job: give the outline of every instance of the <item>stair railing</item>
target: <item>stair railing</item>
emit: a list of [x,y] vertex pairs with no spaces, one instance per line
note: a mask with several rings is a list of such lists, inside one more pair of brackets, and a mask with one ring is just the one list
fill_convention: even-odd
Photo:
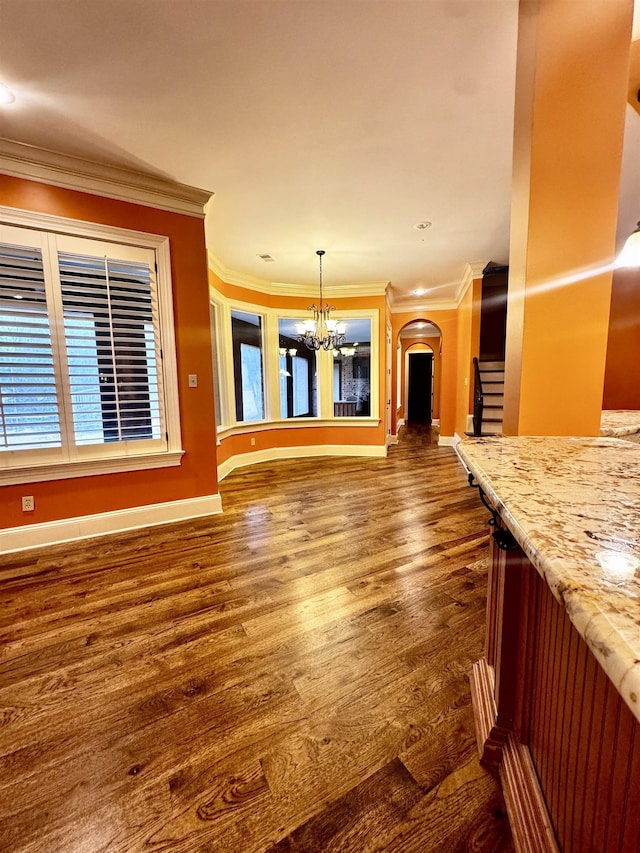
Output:
[[482,432],[482,421],[483,415],[484,399],[481,376],[478,358],[473,357],[474,375],[474,394],[473,417],[473,432],[474,436],[481,436]]

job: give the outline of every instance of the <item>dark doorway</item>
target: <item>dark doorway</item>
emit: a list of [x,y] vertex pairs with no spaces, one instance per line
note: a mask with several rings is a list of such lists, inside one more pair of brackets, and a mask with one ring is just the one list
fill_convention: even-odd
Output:
[[433,352],[418,352],[409,354],[408,392],[407,409],[407,419],[409,423],[419,423],[430,424],[432,419]]
[[508,280],[508,266],[500,266],[490,262],[483,271],[481,303],[480,334],[479,359],[483,361],[505,361],[505,355]]

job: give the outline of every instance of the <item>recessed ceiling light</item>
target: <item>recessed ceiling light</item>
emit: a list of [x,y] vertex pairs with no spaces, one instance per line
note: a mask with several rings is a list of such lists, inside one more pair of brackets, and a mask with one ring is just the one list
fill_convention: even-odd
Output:
[[432,226],[432,222],[428,221],[423,221],[415,224],[414,224],[413,228],[420,231],[423,230],[427,229]]
[[7,106],[15,102],[16,98],[14,93],[4,84],[0,82],[0,105]]
[[425,294],[428,293],[428,289],[421,288],[412,291],[413,295],[420,296]]

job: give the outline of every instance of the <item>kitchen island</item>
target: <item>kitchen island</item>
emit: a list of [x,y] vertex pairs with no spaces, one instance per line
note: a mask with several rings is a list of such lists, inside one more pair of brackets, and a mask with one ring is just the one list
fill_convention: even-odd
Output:
[[640,556],[640,445],[614,438],[498,437],[462,441],[456,450],[489,508],[492,529],[485,657],[473,667],[472,686],[477,735],[483,764],[499,768],[517,850],[524,851],[579,851],[637,853],[640,849]]
[[600,436],[623,437],[640,433],[640,411],[634,410],[603,410],[601,414],[600,431]]

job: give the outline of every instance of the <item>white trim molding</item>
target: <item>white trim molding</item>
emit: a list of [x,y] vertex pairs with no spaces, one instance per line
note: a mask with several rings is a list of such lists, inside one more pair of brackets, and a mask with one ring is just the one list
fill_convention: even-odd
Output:
[[333,428],[347,426],[370,427],[374,428],[379,426],[381,422],[380,417],[364,416],[352,416],[354,417],[314,418],[299,418],[282,420],[251,422],[243,422],[232,425],[218,427],[217,434],[219,443],[230,436],[284,429],[322,428],[329,427]]
[[[318,290],[318,284],[304,284],[277,282],[264,279],[248,274],[236,272],[226,267],[222,261],[210,251],[208,251],[208,261],[209,269],[224,283],[241,287],[269,295],[274,296],[317,298]],[[386,294],[390,281],[379,281],[359,284],[325,285],[323,289],[324,294],[327,299],[335,299],[343,297],[364,296],[382,296]]]
[[218,466],[218,480],[220,481],[237,468],[280,459],[302,458],[324,456],[387,457],[387,446],[373,445],[310,445],[294,447],[278,447],[234,455]]
[[11,140],[0,138],[0,173],[34,181],[187,215],[204,219],[204,206],[214,194],[209,191],[172,181],[159,176],[83,159]]
[[392,314],[441,310],[455,310],[459,307],[466,292],[473,280],[482,277],[482,272],[488,262],[483,260],[466,264],[461,281],[456,285],[453,281],[448,287],[456,287],[454,296],[449,299],[432,299],[402,294],[395,295],[392,288],[389,289],[389,309]]
[[438,446],[442,446],[455,447],[456,443],[455,436],[444,436],[440,435],[438,439]]
[[26,525],[0,530],[0,553],[7,553],[98,536],[118,533],[222,513],[221,499],[219,494],[204,496],[130,508],[49,522]]
[[0,486],[31,483],[98,475],[179,466],[184,453],[183,449],[174,452],[141,454],[74,461],[66,461],[54,463],[25,466],[18,468],[0,470]]

